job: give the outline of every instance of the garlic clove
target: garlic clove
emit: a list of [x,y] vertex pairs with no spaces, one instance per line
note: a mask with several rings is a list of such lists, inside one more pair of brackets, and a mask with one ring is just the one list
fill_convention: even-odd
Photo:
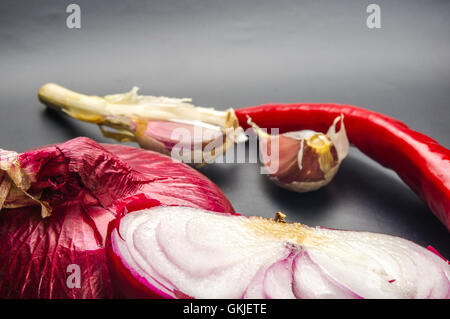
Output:
[[[334,121],[326,134],[309,130],[305,130],[275,135],[270,135],[260,128],[248,118],[248,122],[258,134],[262,160],[266,170],[271,180],[279,186],[297,192],[305,192],[318,189],[328,184],[332,179],[336,173],[341,162],[348,154],[349,144],[343,121],[343,116],[338,116]],[[340,130],[336,131],[336,124],[340,122]]]

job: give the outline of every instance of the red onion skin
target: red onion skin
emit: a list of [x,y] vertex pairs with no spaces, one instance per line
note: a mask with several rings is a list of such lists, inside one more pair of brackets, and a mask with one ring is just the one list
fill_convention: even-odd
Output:
[[[110,273],[106,261],[105,241],[109,222],[114,219],[126,200],[136,196],[132,202],[137,206],[140,198],[152,198],[166,205],[181,205],[225,212],[234,213],[232,206],[217,186],[201,174],[188,166],[158,153],[121,145],[101,145],[87,138],[77,138],[62,144],[48,146],[33,150],[20,155],[20,161],[22,169],[35,175],[31,189],[43,191],[42,198],[48,201],[52,209],[52,216],[42,220],[39,207],[28,207],[0,210],[0,236],[2,240],[0,247],[0,298],[109,298],[116,294],[113,290]],[[80,264],[82,281],[81,288],[68,288],[66,284],[67,273],[65,268],[69,264]]]
[[145,195],[141,194],[135,196],[129,197],[116,204],[116,210],[119,217],[109,223],[108,230],[108,234],[106,244],[106,255],[112,281],[114,298],[152,299],[170,299],[170,296],[167,295],[160,291],[156,292],[151,290],[140,282],[122,263],[120,259],[113,251],[111,243],[109,239],[112,231],[120,224],[120,217],[132,211],[136,211],[161,205],[159,201],[145,197]]
[[127,268],[123,265],[118,256],[113,253],[110,241],[108,241],[106,245],[106,255],[112,281],[113,289],[113,297],[116,298],[145,299],[169,299],[169,296],[164,296],[162,292],[158,293],[149,289],[133,276]]
[[[162,205],[159,201],[143,196],[136,197],[126,198],[123,202],[119,203],[117,209],[118,217],[109,223],[108,230],[108,234],[106,244],[106,250],[107,262],[110,272],[114,288],[114,297],[132,299],[173,299],[173,297],[165,293],[153,286],[153,290],[144,283],[146,281],[143,277],[140,281],[123,263],[121,257],[114,252],[111,242],[111,233],[116,229],[120,237],[119,227],[121,218],[129,213]],[[184,299],[191,299],[193,298],[178,291],[179,298]],[[234,211],[229,213],[223,213],[229,215],[242,216]],[[179,206],[177,205],[167,205],[170,206]]]
[[[1,212],[0,231],[2,242],[0,253],[0,298],[27,298],[76,299],[107,298],[112,296],[112,290],[109,273],[103,249],[97,244],[93,238],[91,243],[99,248],[90,250],[70,249],[63,247],[63,239],[58,237],[51,229],[67,229],[64,225],[66,216],[55,216],[47,221],[42,221],[39,207],[26,207],[26,208],[8,209]],[[81,266],[81,272],[82,284],[92,282],[93,284],[81,289],[76,288],[70,289],[66,286],[66,268],[68,264],[77,264]],[[81,216],[70,216],[74,223],[83,221]],[[83,224],[83,231],[89,231],[89,225]],[[50,236],[45,236],[44,232],[52,232]],[[38,255],[42,253],[50,255]],[[9,240],[4,240],[7,236]],[[73,213],[81,215],[77,212]]]
[[430,246],[427,246],[428,251],[429,250],[438,256],[442,259],[449,264],[450,264],[450,261],[448,260],[439,253],[433,246],[429,245]]

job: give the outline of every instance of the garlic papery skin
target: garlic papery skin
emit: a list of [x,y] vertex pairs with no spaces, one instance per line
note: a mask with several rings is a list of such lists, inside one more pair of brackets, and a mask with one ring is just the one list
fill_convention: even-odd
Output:
[[[316,190],[330,183],[337,172],[342,161],[347,156],[349,149],[349,142],[346,133],[342,114],[335,119],[326,134],[309,130],[305,130],[273,135],[267,134],[264,130],[260,128],[248,118],[248,122],[256,132],[260,141],[260,148],[262,160],[270,179],[279,186],[297,192],[306,192]],[[340,129],[336,132],[336,126],[340,122]]]

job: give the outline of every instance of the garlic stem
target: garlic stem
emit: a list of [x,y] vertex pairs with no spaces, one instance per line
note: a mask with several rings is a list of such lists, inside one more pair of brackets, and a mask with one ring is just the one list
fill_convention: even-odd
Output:
[[124,119],[133,120],[174,120],[178,119],[187,120],[196,120],[219,126],[222,128],[239,128],[238,120],[232,108],[225,111],[218,111],[211,108],[197,107],[190,103],[188,99],[178,99],[162,97],[142,96],[137,95],[137,88],[133,88],[129,93],[112,95],[104,97],[90,96],[74,92],[56,84],[49,83],[42,86],[39,90],[38,95],[41,102],[52,108],[61,110],[73,117],[83,121],[115,127],[128,128],[129,122]]

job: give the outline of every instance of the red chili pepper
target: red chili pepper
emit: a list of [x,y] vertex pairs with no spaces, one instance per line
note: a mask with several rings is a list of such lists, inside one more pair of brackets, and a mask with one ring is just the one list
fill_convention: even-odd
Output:
[[434,140],[427,136],[412,130],[403,123],[388,116],[361,108],[349,105],[327,104],[312,104],[300,103],[298,104],[269,104],[239,109],[235,111],[241,126],[247,128],[247,115],[258,125],[263,128],[279,128],[280,133],[305,129],[310,129],[325,132],[335,117],[343,113],[348,137],[351,143],[364,153],[382,165],[395,171],[411,189],[419,195],[428,205],[433,212],[450,231],[450,150],[442,146]]

